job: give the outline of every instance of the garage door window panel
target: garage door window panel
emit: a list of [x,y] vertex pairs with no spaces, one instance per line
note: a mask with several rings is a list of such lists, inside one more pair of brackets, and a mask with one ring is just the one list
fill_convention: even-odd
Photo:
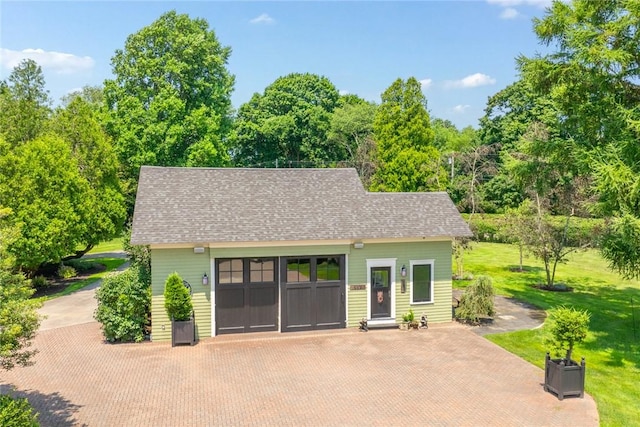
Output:
[[286,281],[289,283],[307,283],[311,281],[311,258],[287,258],[287,272]]
[[274,259],[250,259],[250,283],[271,283],[275,282],[275,263]]

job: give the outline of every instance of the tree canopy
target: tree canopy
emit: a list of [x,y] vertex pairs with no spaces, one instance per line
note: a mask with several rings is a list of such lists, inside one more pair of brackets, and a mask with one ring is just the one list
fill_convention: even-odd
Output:
[[124,178],[136,184],[140,165],[185,166],[224,166],[230,161],[225,140],[231,124],[231,105],[230,98],[235,78],[226,70],[231,49],[221,45],[206,20],[170,11],[164,14],[153,23],[128,37],[123,50],[117,50],[111,62],[115,79],[105,81],[105,97],[109,112],[106,127],[113,140],[122,165]]
[[233,140],[234,162],[241,166],[264,166],[268,167],[285,166],[322,166],[329,162],[333,162],[345,159],[345,147],[334,140],[328,142],[327,135],[331,125],[332,113],[338,104],[340,96],[335,86],[325,77],[308,73],[294,73],[277,79],[266,88],[263,94],[254,94],[250,101],[240,107],[236,119]]
[[375,191],[418,191],[441,190],[446,186],[446,172],[442,166],[439,150],[434,146],[434,134],[427,109],[427,102],[417,78],[412,77],[405,81],[398,78],[381,96],[381,103],[376,112],[373,128],[377,147],[378,169],[373,177],[371,189]]

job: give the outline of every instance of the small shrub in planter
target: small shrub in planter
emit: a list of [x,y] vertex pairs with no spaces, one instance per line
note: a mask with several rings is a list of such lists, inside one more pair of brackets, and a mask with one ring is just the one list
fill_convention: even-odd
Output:
[[61,265],[58,270],[57,273],[58,276],[63,279],[67,279],[78,276],[77,275],[77,273],[76,269],[71,266],[65,265]]
[[564,358],[552,359],[547,352],[545,363],[545,379],[544,390],[555,392],[560,400],[569,395],[576,395],[583,398],[584,392],[585,370],[585,362],[583,357],[580,364],[571,359],[574,345],[583,342],[587,335],[590,318],[590,314],[585,310],[580,310],[573,308],[561,306],[550,311],[548,319],[549,323],[549,336],[546,341],[553,347],[556,355],[560,355],[563,351],[567,351]]
[[8,427],[35,427],[39,426],[38,419],[37,421],[38,414],[34,413],[33,408],[26,398],[15,398],[8,395],[0,395],[0,425]]
[[192,345],[195,343],[195,322],[193,318],[193,307],[190,292],[184,285],[180,276],[174,272],[167,279],[165,283],[164,296],[165,309],[172,323],[172,346],[185,343]]
[[479,323],[480,317],[490,317],[495,314],[494,303],[494,299],[495,293],[492,284],[492,279],[488,276],[478,276],[472,284],[467,287],[460,299],[459,304],[455,311],[456,318],[462,321],[474,323]]
[[407,330],[411,327],[412,327],[412,324],[415,320],[415,315],[412,309],[410,309],[409,312],[403,314],[402,317],[403,321],[401,325],[400,324],[400,329]]

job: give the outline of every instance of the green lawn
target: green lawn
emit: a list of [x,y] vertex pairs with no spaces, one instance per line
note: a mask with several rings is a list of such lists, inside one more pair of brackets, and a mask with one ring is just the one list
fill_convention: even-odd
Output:
[[44,301],[70,294],[89,285],[102,278],[111,271],[117,268],[128,260],[121,258],[95,258],[90,260],[96,263],[105,265],[106,269],[99,273],[94,274],[83,280],[75,282],[68,286],[62,291],[55,294],[39,298],[40,301]]
[[100,243],[96,246],[90,251],[87,253],[91,254],[108,252],[119,251],[123,250],[123,237],[118,237],[109,241]]
[[[559,265],[555,282],[564,283],[574,288],[574,292],[550,292],[537,289],[531,285],[544,281],[544,268],[542,263],[531,257],[525,258],[526,272],[522,273],[510,271],[518,265],[518,251],[515,246],[485,243],[473,243],[473,249],[464,254],[464,270],[475,275],[484,274],[491,276],[497,293],[532,303],[544,309],[548,309],[560,305],[568,305],[586,309],[591,312],[590,334],[585,342],[574,350],[574,358],[585,357],[587,365],[586,380],[586,391],[593,396],[597,403],[602,426],[619,426],[636,425],[640,419],[640,282],[635,280],[625,280],[608,269],[606,263],[595,249],[571,254],[568,264]],[[543,338],[544,328],[538,330],[490,335],[488,339],[543,369],[546,349]],[[466,283],[454,282],[454,287],[463,287]]]

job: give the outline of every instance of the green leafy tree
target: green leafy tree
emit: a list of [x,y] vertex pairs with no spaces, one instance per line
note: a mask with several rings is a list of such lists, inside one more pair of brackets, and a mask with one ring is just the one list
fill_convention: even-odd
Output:
[[15,266],[29,272],[37,270],[40,265],[47,262],[58,263],[67,255],[74,253],[77,248],[86,245],[86,236],[91,234],[89,228],[101,226],[91,222],[96,218],[93,205],[97,194],[92,193],[88,182],[80,175],[78,161],[73,155],[70,145],[58,136],[47,135],[22,144],[12,150],[7,142],[0,141],[0,168],[3,172],[0,176],[0,203],[14,211],[11,217],[12,224],[19,228],[19,237],[13,242],[9,244],[7,250],[15,258]]
[[640,110],[636,107],[640,102],[640,86],[637,81],[640,76],[640,39],[637,35],[640,24],[640,13],[637,2],[624,0],[605,0],[601,1],[575,0],[570,3],[555,1],[542,18],[534,20],[534,30],[540,41],[554,48],[550,54],[531,58],[520,58],[520,68],[523,78],[530,82],[536,92],[552,100],[564,135],[565,147],[554,144],[561,153],[565,163],[575,165],[574,176],[583,176],[592,182],[591,190],[600,198],[592,208],[594,213],[627,220],[613,220],[608,237],[602,243],[603,254],[614,268],[626,275],[638,276],[636,254],[640,253],[640,245],[626,239],[634,233],[634,218],[640,218],[640,207],[629,194],[628,189],[632,192],[640,174],[640,151],[637,141],[640,134]]
[[6,247],[16,239],[19,233],[6,219],[12,214],[9,209],[0,207],[0,367],[8,371],[16,366],[26,366],[32,364],[32,358],[38,351],[30,349],[31,341],[35,336],[40,324],[40,318],[36,310],[42,305],[38,301],[29,299],[33,295],[34,290],[22,274],[12,272],[9,268],[13,263],[11,254],[6,251]]
[[88,198],[86,220],[90,226],[85,229],[84,235],[79,239],[84,249],[77,252],[75,256],[81,256],[101,241],[106,241],[121,234],[126,216],[125,201],[118,174],[119,164],[112,145],[100,124],[98,113],[95,107],[82,96],[75,96],[67,102],[66,107],[57,110],[52,122],[52,129],[71,146],[72,155],[77,163],[80,176],[88,183],[89,191],[84,197]]
[[265,89],[263,94],[255,93],[250,101],[240,107],[236,118],[233,139],[234,162],[241,166],[258,166],[262,165],[272,167],[279,165],[286,167],[302,165],[315,166],[322,166],[328,163],[346,159],[346,146],[333,138],[330,142],[327,137],[331,126],[332,114],[339,103],[339,94],[335,86],[326,77],[307,73],[294,73],[277,79]]
[[182,278],[175,272],[169,275],[165,283],[164,296],[164,301],[166,312],[170,319],[178,321],[183,321],[188,320],[191,318],[193,311],[191,296],[188,289],[184,286]]
[[113,139],[130,192],[134,192],[140,165],[187,166],[224,166],[230,161],[225,140],[231,124],[231,95],[235,79],[226,68],[231,51],[229,47],[222,46],[204,19],[192,19],[187,15],[169,11],[151,24],[128,37],[123,50],[117,50],[111,61],[114,79],[105,81],[105,97],[109,112],[106,127]]
[[49,112],[50,100],[45,85],[44,77],[40,66],[34,60],[26,59],[13,69],[8,78],[8,82],[0,91],[0,133],[12,146],[32,140],[45,131]]
[[434,136],[426,106],[426,100],[421,89],[421,84],[412,77],[405,81],[398,78],[381,96],[382,102],[377,109],[373,127],[377,150],[378,169],[373,177],[371,187],[372,191],[419,191],[442,190],[446,182],[446,172],[440,163],[440,151],[433,145]]
[[343,160],[340,165],[355,167],[365,187],[369,186],[372,176],[376,169],[375,158],[375,142],[373,138],[373,123],[377,106],[372,103],[367,102],[353,95],[349,95],[347,100],[340,99],[342,105],[336,108],[333,112],[327,137],[328,144],[342,149],[339,155]]

